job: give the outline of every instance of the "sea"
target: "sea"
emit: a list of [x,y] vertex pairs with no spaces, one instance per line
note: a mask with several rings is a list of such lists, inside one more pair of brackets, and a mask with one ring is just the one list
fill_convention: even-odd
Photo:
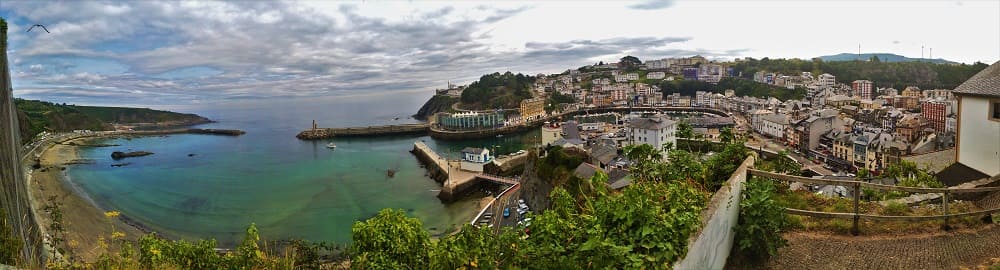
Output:
[[[197,126],[201,128],[241,129],[248,133],[237,137],[187,134],[125,138],[98,138],[94,143],[119,144],[111,147],[79,147],[80,158],[94,160],[92,164],[72,165],[68,171],[69,181],[76,185],[102,209],[117,211],[166,237],[188,240],[214,238],[223,246],[231,246],[241,240],[247,227],[253,222],[265,240],[299,239],[347,244],[351,242],[351,227],[355,222],[369,218],[384,208],[402,209],[409,215],[419,219],[431,235],[442,235],[452,228],[469,222],[478,210],[478,199],[487,195],[478,193],[458,202],[442,203],[436,196],[442,186],[428,177],[414,155],[409,152],[416,141],[423,141],[442,155],[454,157],[465,147],[491,148],[500,154],[512,153],[540,142],[540,130],[485,139],[454,141],[437,140],[424,135],[337,138],[319,141],[303,141],[294,137],[300,131],[310,128],[314,119],[320,127],[338,127],[419,123],[411,117],[430,96],[427,92],[301,99],[255,100],[225,104],[174,106],[168,110],[199,114],[218,122]],[[153,155],[114,161],[110,156],[113,151],[150,151]],[[325,146],[331,141],[338,146],[333,151]],[[110,165],[128,162],[126,166],[114,167]],[[387,170],[397,171],[393,177],[388,176]]]

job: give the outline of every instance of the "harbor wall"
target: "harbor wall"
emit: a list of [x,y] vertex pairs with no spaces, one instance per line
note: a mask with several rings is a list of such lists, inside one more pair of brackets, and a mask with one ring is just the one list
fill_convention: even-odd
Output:
[[449,177],[446,169],[442,167],[440,162],[438,162],[441,158],[422,142],[417,141],[414,145],[414,147],[410,152],[416,156],[419,162],[427,171],[427,176],[439,183],[444,183],[447,179]]

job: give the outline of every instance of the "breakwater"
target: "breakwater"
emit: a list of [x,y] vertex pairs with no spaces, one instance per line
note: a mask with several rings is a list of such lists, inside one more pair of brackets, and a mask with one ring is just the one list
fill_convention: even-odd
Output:
[[433,122],[429,123],[396,125],[337,128],[317,128],[314,122],[312,128],[300,132],[296,137],[302,140],[318,140],[336,137],[371,136],[410,134],[428,134],[433,138],[447,140],[457,140],[487,138],[502,135],[523,132],[539,127],[546,121],[556,120],[576,115],[597,113],[614,112],[648,111],[665,112],[697,112],[708,113],[723,116],[729,116],[723,110],[711,108],[697,107],[602,107],[564,112],[531,122],[518,125],[497,128],[470,130],[451,130],[443,128]]
[[296,135],[296,138],[304,140],[318,140],[336,137],[378,136],[383,135],[416,134],[421,134],[426,133],[429,129],[430,124],[422,124],[387,125],[381,126],[355,127],[339,128],[315,128],[303,131]]

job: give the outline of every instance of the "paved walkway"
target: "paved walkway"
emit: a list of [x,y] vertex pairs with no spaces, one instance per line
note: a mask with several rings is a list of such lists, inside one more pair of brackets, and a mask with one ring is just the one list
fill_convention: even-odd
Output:
[[781,249],[778,256],[772,259],[763,269],[958,269],[962,267],[974,267],[988,261],[992,258],[1000,258],[1000,226],[990,225],[980,229],[940,234],[931,236],[877,237],[824,236],[811,233],[789,233],[785,235],[790,245]]

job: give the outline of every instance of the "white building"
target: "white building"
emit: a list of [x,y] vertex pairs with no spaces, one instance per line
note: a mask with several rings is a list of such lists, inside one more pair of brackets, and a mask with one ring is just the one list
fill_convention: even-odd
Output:
[[646,74],[646,78],[649,79],[664,79],[666,75],[665,72],[650,72]]
[[836,77],[833,75],[826,73],[825,73],[818,76],[818,86],[825,87],[831,87],[835,85],[836,83]]
[[639,76],[638,77],[638,73],[628,73],[624,74],[619,74],[615,75],[615,81],[618,82],[625,82],[638,80]]
[[954,89],[953,93],[958,99],[958,105],[959,109],[957,122],[956,158],[957,162],[990,176],[1000,175],[1000,60],[977,74]]
[[463,158],[461,164],[461,169],[464,170],[478,172],[482,172],[485,164],[492,161],[493,159],[488,149],[467,147],[462,150]]
[[758,125],[755,124],[754,127],[758,129],[757,131],[762,134],[775,138],[783,138],[786,130],[790,124],[788,115],[783,114],[769,114],[760,117],[760,124]]
[[628,126],[628,134],[629,142],[636,145],[641,144],[647,144],[652,146],[657,149],[660,149],[664,159],[667,153],[663,147],[664,143],[676,146],[676,139],[675,135],[676,129],[676,122],[667,118],[666,116],[659,115],[646,118],[635,118],[630,120]]

